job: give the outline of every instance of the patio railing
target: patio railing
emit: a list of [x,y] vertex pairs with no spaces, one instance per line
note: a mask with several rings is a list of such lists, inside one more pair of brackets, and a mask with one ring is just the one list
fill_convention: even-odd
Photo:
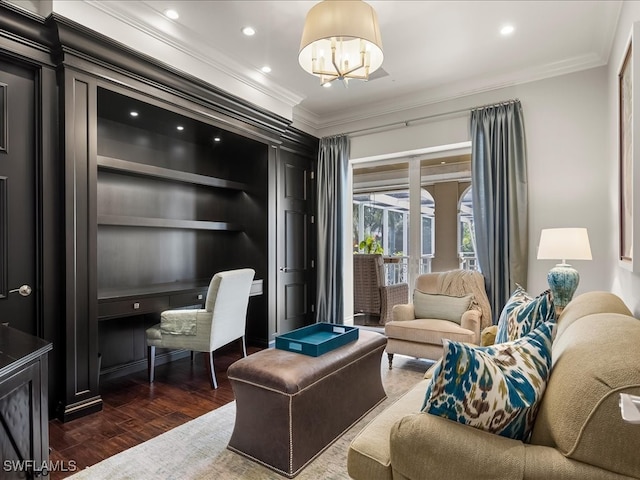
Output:
[[[408,283],[408,268],[409,256],[384,256],[384,265],[386,284],[389,285],[401,283]],[[476,255],[460,254],[459,259],[460,269],[477,271],[479,268]],[[430,254],[428,255],[423,255],[420,260],[419,274],[430,273],[432,261],[434,256]]]

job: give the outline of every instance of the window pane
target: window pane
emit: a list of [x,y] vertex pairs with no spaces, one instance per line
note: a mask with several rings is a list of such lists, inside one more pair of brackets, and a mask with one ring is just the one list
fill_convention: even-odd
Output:
[[405,216],[402,212],[394,211],[388,211],[388,218],[389,233],[388,242],[388,250],[386,253],[390,255],[405,255],[404,246],[404,236],[405,232],[404,217]]
[[422,255],[433,255],[433,217],[428,217],[424,215],[422,217]]
[[381,208],[365,205],[364,208],[364,230],[365,236],[371,235],[381,241],[383,233],[382,217],[383,212]]
[[360,241],[359,235],[360,215],[360,204],[354,201],[353,206],[353,218],[352,222],[353,224],[352,239],[352,243],[354,246],[354,251],[358,251],[358,245]]
[[458,249],[460,256],[461,268],[471,270],[477,270],[478,268],[475,251],[475,237],[473,216],[472,207],[472,190],[470,186],[466,191],[461,200],[459,210],[459,240]]
[[421,190],[421,246],[420,273],[429,273],[431,270],[431,259],[433,258],[435,249],[435,223],[434,219],[435,213],[435,203],[433,198],[429,192],[423,187]]

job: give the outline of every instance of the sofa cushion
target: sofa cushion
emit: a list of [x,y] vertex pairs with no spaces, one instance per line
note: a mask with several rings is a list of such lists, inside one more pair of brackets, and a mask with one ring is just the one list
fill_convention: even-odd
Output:
[[551,366],[551,348],[554,324],[546,322],[518,340],[487,347],[479,347],[445,340],[443,357],[439,367],[434,370],[432,380],[427,388],[423,411],[507,437],[526,441],[533,426],[539,402],[543,395]]
[[463,313],[468,310],[473,300],[474,296],[470,294],[463,296],[452,296],[441,294],[426,293],[415,289],[413,298],[414,310],[416,319],[439,319],[451,321],[460,324]]
[[[561,336],[557,336],[553,345],[553,368],[544,397],[541,403],[531,438],[531,443],[555,448],[568,458],[593,465],[629,477],[640,478],[640,426],[627,423],[622,420],[619,405],[619,393],[640,394],[640,320],[620,313],[598,313],[578,318],[565,328]],[[581,302],[573,306],[582,308],[589,302],[597,312],[598,301],[603,304],[610,303],[612,294],[600,292],[593,295],[585,294],[573,302]]]
[[474,342],[475,336],[473,331],[463,328],[456,323],[447,320],[433,319],[419,319],[410,321],[393,321],[385,324],[385,335],[390,338],[408,341],[415,343],[426,343],[441,346],[443,338],[446,338],[461,342]]
[[629,316],[633,315],[621,298],[609,292],[601,291],[591,291],[578,296],[568,303],[557,320],[556,334],[556,341],[561,337],[563,333],[571,324],[585,316],[600,313],[616,313]]
[[515,340],[532,331],[539,325],[545,322],[555,320],[555,309],[551,292],[550,290],[546,290],[533,299],[521,286],[518,286],[507,302],[500,315],[496,336],[495,343],[501,343]]
[[422,380],[408,392],[372,420],[353,440],[348,451],[347,464],[350,477],[371,480],[386,479],[391,480],[393,476],[390,457],[389,433],[393,425],[407,414],[419,412],[424,395],[424,390],[428,381]]

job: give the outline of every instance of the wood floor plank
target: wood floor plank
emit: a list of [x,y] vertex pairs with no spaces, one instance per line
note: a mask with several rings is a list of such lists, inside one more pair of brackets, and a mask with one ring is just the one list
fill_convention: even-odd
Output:
[[[226,374],[227,367],[242,357],[239,345],[232,344],[214,353],[214,363],[219,389],[211,389],[203,354],[197,354],[192,365],[189,357],[156,367],[156,376],[153,384],[148,383],[146,371],[102,382],[100,388],[104,406],[102,411],[65,423],[56,419],[49,421],[50,460],[63,462],[67,466],[72,462],[82,469],[157,436],[234,400],[233,390]],[[48,476],[53,480],[63,479],[75,472],[54,471]],[[260,351],[258,347],[247,346],[248,354]]]

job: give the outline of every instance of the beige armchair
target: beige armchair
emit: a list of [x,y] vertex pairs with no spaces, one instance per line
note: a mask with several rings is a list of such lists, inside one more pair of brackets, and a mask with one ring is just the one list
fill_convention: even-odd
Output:
[[[423,274],[416,279],[416,290],[424,293],[450,297],[443,298],[433,297],[434,302],[442,300],[441,306],[446,306],[446,301],[450,301],[456,305],[434,318],[421,318],[417,316],[414,303],[394,306],[392,312],[392,321],[385,324],[385,333],[388,339],[386,350],[388,355],[389,368],[392,368],[393,357],[395,353],[414,357],[438,360],[442,355],[442,340],[445,339],[476,344],[480,343],[482,329],[492,324],[490,307],[485,288],[483,275],[478,272],[463,270],[454,270],[447,272]],[[462,304],[464,296],[469,296],[466,307]],[[452,313],[459,311],[459,318],[451,318]]]
[[379,316],[379,323],[384,325],[391,317],[392,308],[398,304],[406,303],[408,299],[408,285],[405,283],[386,285],[384,271],[384,261],[381,254],[355,254],[353,258],[354,274],[353,282],[354,288],[354,313],[362,313]]
[[204,309],[189,309],[165,311],[161,315],[161,323],[155,325],[146,330],[146,337],[148,349],[148,371],[150,384],[154,381],[155,358],[155,348],[186,349],[195,352],[203,352],[207,354],[209,376],[212,388],[217,389],[213,360],[213,351],[237,339],[242,338],[243,357],[246,356],[245,333],[247,311],[250,291],[255,272],[251,269],[241,269],[216,273],[210,283]]

